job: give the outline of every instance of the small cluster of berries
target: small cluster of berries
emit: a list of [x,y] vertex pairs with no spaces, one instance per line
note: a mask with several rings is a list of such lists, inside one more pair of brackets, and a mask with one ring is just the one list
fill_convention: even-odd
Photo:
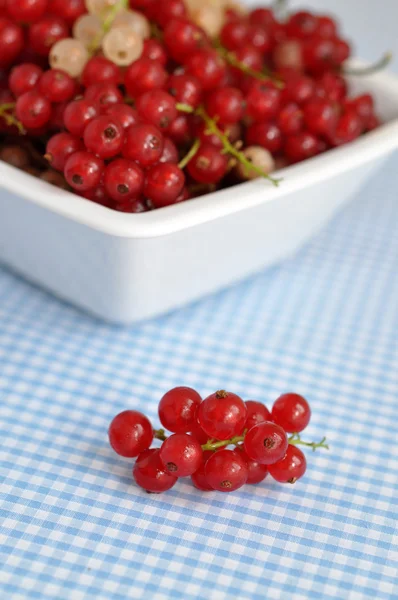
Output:
[[[301,444],[314,450],[319,447],[327,448],[324,438],[320,443],[303,442],[299,434],[308,425],[311,414],[309,404],[302,396],[292,393],[283,394],[275,401],[271,413],[263,403],[249,400],[245,402],[236,394],[220,390],[203,400],[195,390],[188,387],[177,387],[166,393],[160,401],[158,410],[160,423],[173,434],[167,438],[163,429],[154,431],[148,418],[141,413],[133,410],[124,411],[115,417],[109,426],[109,438],[111,446],[119,455],[131,458],[136,457],[133,475],[137,484],[148,492],[161,493],[173,487],[179,477],[190,477],[195,487],[204,491],[232,492],[246,484],[257,484],[264,480],[268,473],[276,480],[283,483],[295,483],[306,471],[306,457],[297,446]],[[162,441],[161,448],[150,448],[154,438]]]

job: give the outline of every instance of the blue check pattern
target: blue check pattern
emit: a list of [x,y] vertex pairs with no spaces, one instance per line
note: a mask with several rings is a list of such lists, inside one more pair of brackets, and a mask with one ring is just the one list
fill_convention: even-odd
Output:
[[[97,322],[19,279],[4,268],[0,272],[0,598],[16,600],[34,599],[81,600],[137,599],[164,600],[285,599],[392,600],[398,598],[398,418],[398,206],[396,156],[382,173],[314,240],[290,260],[239,285],[165,317],[130,328],[114,327]],[[147,495],[132,483],[131,461],[117,457],[107,445],[107,427],[114,414],[129,407],[144,410],[157,425],[157,402],[167,389],[184,383],[206,394],[223,387],[270,404],[281,393],[292,389],[310,398],[314,414],[306,435],[315,441],[326,434],[332,450],[308,454],[308,471],[301,483],[283,486],[267,478],[264,483],[227,494],[199,492],[185,479],[164,496]]]

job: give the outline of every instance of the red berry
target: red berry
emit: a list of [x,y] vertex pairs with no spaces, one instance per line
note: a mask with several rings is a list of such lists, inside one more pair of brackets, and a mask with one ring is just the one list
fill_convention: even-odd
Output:
[[116,85],[104,82],[106,83],[98,83],[90,86],[85,90],[84,99],[91,103],[99,106],[100,111],[106,110],[109,105],[114,104],[119,104],[123,102],[123,95]]
[[15,112],[18,120],[28,129],[38,129],[49,123],[51,116],[51,105],[47,98],[35,90],[27,91],[17,99]]
[[166,26],[164,32],[164,43],[169,53],[173,59],[179,62],[185,63],[189,56],[204,47],[208,45],[207,39],[205,33],[197,26],[192,22],[186,19],[178,18],[170,21]]
[[158,61],[163,67],[166,66],[168,58],[167,54],[162,44],[158,40],[154,39],[145,39],[144,42],[144,46],[143,51],[141,57],[147,59]]
[[248,477],[248,470],[246,462],[240,453],[232,450],[225,449],[214,453],[207,461],[205,467],[205,472],[206,480],[211,487],[215,490],[223,492],[231,492],[236,490],[243,486],[247,481]]
[[327,71],[320,76],[316,81],[315,93],[319,97],[325,98],[331,102],[340,102],[347,96],[347,84],[343,76],[333,72]]
[[347,60],[350,56],[351,52],[351,48],[348,42],[337,38],[334,42],[334,61],[336,65],[340,65]]
[[263,8],[258,8],[251,11],[249,15],[249,22],[252,24],[258,24],[266,28],[268,28],[273,25],[274,25],[275,21],[275,17],[271,9]]
[[318,19],[312,14],[308,12],[304,11],[300,11],[291,15],[286,25],[286,30],[289,37],[299,39],[308,37],[312,35],[317,32],[318,26]]
[[280,396],[275,402],[272,409],[272,420],[283,428],[286,432],[293,433],[303,431],[307,426],[310,420],[311,412],[308,402],[300,395],[293,393],[288,393]]
[[146,92],[156,89],[160,89],[164,87],[167,81],[168,75],[161,62],[141,57],[127,68],[125,75],[125,84],[128,94],[134,99]]
[[303,128],[304,124],[304,116],[302,111],[298,105],[294,103],[289,103],[284,106],[281,110],[278,116],[278,124],[282,133],[287,136],[296,134],[300,132]]
[[169,94],[170,94],[175,98],[176,102],[186,104],[194,108],[197,108],[201,102],[202,98],[202,88],[198,79],[192,76],[184,74],[175,74],[170,76],[167,86]]
[[265,121],[273,118],[277,115],[280,105],[280,92],[271,85],[257,80],[252,86],[246,97],[246,111],[247,115],[256,122]]
[[153,451],[147,451],[138,457],[138,458],[133,469],[133,476],[137,484],[148,492],[155,493],[161,493],[170,489],[175,485],[177,478],[167,471],[160,460],[160,451],[156,449]]
[[184,18],[186,15],[186,10],[185,5],[183,0],[157,0],[156,5],[156,10],[153,15],[156,22],[160,24],[162,27],[166,27],[168,23],[172,20],[176,18]]
[[[262,53],[256,48],[250,44],[246,44],[246,45],[239,48],[234,52],[235,58],[243,65],[253,70],[257,71],[261,71],[263,67],[264,62]],[[235,69],[233,72],[240,76],[241,76],[241,72]]]
[[220,33],[220,40],[222,45],[229,50],[235,50],[245,44],[249,39],[249,25],[245,22],[241,20],[234,20],[226,23],[223,27]]
[[330,68],[336,65],[336,45],[334,40],[326,39],[319,36],[314,36],[303,44],[303,57],[306,68],[313,73],[321,73]]
[[217,123],[225,125],[237,123],[242,119],[244,110],[244,100],[242,92],[239,89],[231,87],[224,87],[215,90],[208,95],[206,102],[206,108],[209,115],[217,120]]
[[337,25],[335,21],[331,17],[327,16],[322,16],[322,15],[317,18],[318,23],[316,32],[320,36],[324,38],[335,38],[337,35]]
[[117,415],[110,424],[108,433],[110,444],[116,453],[125,457],[135,457],[144,451],[148,449],[152,442],[153,438],[153,431],[151,423],[145,415],[135,410],[126,410]]
[[16,21],[29,24],[33,23],[39,19],[45,12],[48,6],[48,0],[6,0],[6,4],[9,15]]
[[271,51],[273,43],[271,32],[266,28],[259,24],[254,24],[249,27],[247,40],[251,45],[263,54],[267,54]]
[[[161,424],[169,431],[177,433],[185,433],[191,431],[192,427],[196,425],[195,415],[198,407],[202,400],[200,395],[194,389],[187,387],[176,387],[166,393],[160,401],[158,410]],[[207,441],[207,436],[205,442]]]
[[316,98],[306,103],[303,109],[304,121],[308,131],[316,135],[324,135],[326,136],[334,132],[339,118],[339,116],[334,105],[327,100],[324,100],[320,98]]
[[111,104],[104,110],[104,114],[114,119],[121,124],[124,129],[128,129],[130,126],[138,124],[140,120],[138,113],[136,109],[126,104]]
[[81,16],[87,12],[85,4],[85,0],[51,0],[51,12],[58,16],[62,18],[71,26]]
[[52,103],[59,103],[71,100],[76,92],[76,85],[74,80],[64,71],[56,69],[50,69],[43,74],[39,83],[39,88],[42,94],[48,98]]
[[357,113],[361,120],[364,128],[368,127],[369,120],[374,116],[374,102],[372,96],[369,94],[364,94],[362,95],[350,100],[347,100],[344,105],[346,110],[353,109]]
[[67,160],[74,153],[84,149],[84,145],[80,139],[66,132],[62,132],[53,136],[48,142],[46,148],[46,153],[45,157],[53,169],[63,172]]
[[169,94],[162,90],[152,90],[139,97],[136,103],[136,106],[138,113],[142,120],[150,123],[162,130],[167,129],[170,125],[178,116],[175,99]]
[[307,131],[304,131],[287,137],[284,150],[287,158],[293,163],[301,161],[314,156],[319,153],[319,146],[317,137]]
[[244,442],[244,448],[248,456],[259,463],[268,465],[276,462],[282,459],[286,452],[288,444],[286,433],[279,425],[271,422],[262,422],[251,428],[246,434]]
[[315,95],[315,85],[313,79],[300,73],[293,71],[285,76],[285,88],[283,89],[282,96],[284,102],[293,102],[298,104],[302,104],[310,100]]
[[306,458],[302,451],[294,445],[289,444],[285,456],[279,461],[269,466],[269,472],[272,477],[279,482],[284,483],[294,483],[303,476],[306,470]]
[[72,102],[66,107],[64,114],[64,124],[67,130],[75,136],[80,137],[83,135],[85,129],[89,122],[98,116],[98,110],[94,104],[84,99],[80,99]]
[[147,171],[144,186],[144,191],[145,195],[157,209],[175,203],[185,184],[185,179],[184,174],[180,168],[176,165],[171,163],[160,163],[153,166]]
[[65,165],[64,174],[67,181],[75,190],[85,192],[98,186],[104,171],[104,164],[102,160],[90,153],[85,151],[79,151],[69,157]]
[[186,433],[175,433],[163,442],[160,452],[160,458],[167,471],[178,477],[183,477],[190,476],[198,470],[201,464],[203,456],[203,452],[200,443],[193,437]]
[[340,118],[333,134],[330,139],[334,146],[339,146],[351,142],[358,138],[364,130],[361,117],[359,115],[356,110],[350,109],[345,112]]
[[4,18],[0,23],[0,67],[7,67],[12,64],[15,59],[16,59],[23,49],[24,45],[24,34],[22,28],[18,25]]
[[144,199],[140,198],[135,198],[137,199],[125,200],[114,203],[112,207],[116,210],[120,212],[129,213],[140,213],[148,211],[148,207]]
[[228,159],[220,150],[209,143],[203,143],[200,147],[196,154],[190,161],[187,166],[187,170],[190,175],[196,182],[209,184],[218,183],[225,175],[228,168]]
[[112,202],[108,196],[103,186],[101,184],[95,188],[84,193],[83,197],[95,203],[109,208],[112,206]]
[[82,74],[82,83],[86,88],[99,83],[108,83],[118,85],[121,77],[119,67],[104,57],[98,56],[93,56],[87,63]]
[[164,163],[170,163],[177,164],[179,161],[179,157],[178,150],[176,146],[173,141],[169,138],[164,138],[164,143],[163,152],[159,162]]
[[268,473],[268,466],[260,463],[250,458],[247,454],[242,446],[238,446],[235,452],[239,452],[246,463],[248,470],[248,475],[247,484],[257,484],[263,481],[266,477]]
[[202,457],[202,461],[200,466],[196,472],[192,474],[191,479],[193,483],[196,488],[202,491],[214,491],[207,481],[205,470],[207,460],[213,453],[213,451],[204,451]]
[[124,130],[121,124],[117,121],[108,116],[101,116],[92,120],[86,127],[84,131],[84,142],[87,149],[103,159],[108,159],[114,157],[119,154],[124,142]]
[[268,421],[272,420],[270,412],[266,406],[259,402],[250,400],[245,402],[247,409],[247,415],[245,424],[244,429],[250,430],[254,425],[256,425],[261,422]]
[[144,183],[144,175],[142,170],[135,162],[124,159],[116,159],[106,167],[104,177],[104,184],[107,194],[113,201],[123,203],[129,200],[135,199],[141,195]]
[[256,122],[249,126],[246,131],[245,141],[247,146],[260,146],[266,149],[270,152],[274,154],[280,151],[282,147],[283,141],[281,130],[277,125],[269,122],[261,123]]
[[148,167],[159,161],[163,153],[164,139],[161,132],[153,125],[144,123],[131,126],[126,131],[125,142],[122,151],[123,156],[128,159],[136,161],[143,167]]
[[14,96],[18,97],[36,87],[43,72],[39,66],[29,63],[24,63],[13,68],[9,77],[9,87]]
[[68,37],[69,35],[69,27],[63,19],[50,15],[44,17],[29,27],[29,44],[34,51],[41,56],[47,57],[48,56],[52,46],[57,42]]
[[167,131],[167,135],[172,139],[174,143],[183,145],[189,143],[191,139],[191,119],[190,115],[183,114],[179,114],[176,119],[172,122]]
[[65,111],[69,104],[68,102],[64,102],[53,105],[52,115],[49,124],[49,129],[56,132],[62,131],[64,128],[64,115]]
[[224,61],[216,51],[212,49],[203,49],[195,52],[188,57],[186,64],[187,72],[198,79],[202,86],[203,90],[207,91],[220,85],[224,76],[226,68]]
[[199,406],[197,414],[197,419],[200,425],[210,438],[214,438],[220,440],[226,440],[239,435],[243,432],[247,415],[247,409],[245,404],[241,398],[233,393],[221,390],[206,398]]

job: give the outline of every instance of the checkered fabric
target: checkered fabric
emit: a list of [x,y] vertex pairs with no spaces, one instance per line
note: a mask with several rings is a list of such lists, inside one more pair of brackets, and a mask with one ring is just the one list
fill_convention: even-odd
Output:
[[[113,327],[97,322],[19,279],[5,269],[0,270],[0,491],[0,599],[136,599],[165,600],[294,599],[384,600],[398,598],[398,538],[396,534],[398,491],[398,275],[398,216],[396,156],[383,173],[316,238],[294,258],[235,287],[168,316],[131,328]],[[136,487],[131,478],[132,461],[116,456],[107,443],[107,426],[114,415],[127,407],[143,410],[157,423],[157,402],[167,389],[182,384],[195,387],[204,395],[222,387],[269,404],[281,393],[292,389],[310,398],[314,414],[306,437],[316,440],[327,434],[331,450],[308,454],[308,472],[295,486],[279,484],[270,479],[230,494],[199,492],[185,479],[164,495],[148,495]]]

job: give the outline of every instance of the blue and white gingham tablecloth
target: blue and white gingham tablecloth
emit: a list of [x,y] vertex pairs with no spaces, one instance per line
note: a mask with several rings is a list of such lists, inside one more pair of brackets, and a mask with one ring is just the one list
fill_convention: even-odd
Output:
[[[242,284],[171,315],[133,328],[115,328],[95,321],[14,276],[4,268],[0,272],[0,598],[4,600],[47,599],[66,600],[167,599],[200,600],[289,599],[390,600],[398,598],[398,337],[398,178],[395,156],[380,176],[315,239],[293,259]],[[148,495],[132,484],[131,461],[117,457],[107,445],[107,427],[114,414],[128,407],[142,409],[157,423],[157,401],[168,388],[183,384],[197,388],[203,395],[222,387],[269,404],[283,391],[295,390],[310,398],[314,415],[307,434],[312,440],[327,435],[332,450],[308,454],[309,471],[303,481],[287,487],[268,479],[260,485],[247,487],[233,494],[201,493],[184,480],[164,496]]]

